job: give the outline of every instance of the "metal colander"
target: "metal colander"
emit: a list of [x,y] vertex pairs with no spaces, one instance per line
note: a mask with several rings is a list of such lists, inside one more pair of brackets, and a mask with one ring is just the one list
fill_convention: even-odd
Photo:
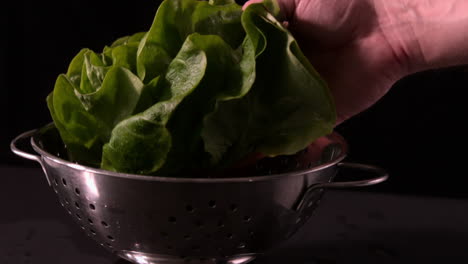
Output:
[[[41,129],[23,133],[12,141],[11,150],[18,155],[39,162],[51,187],[56,193],[60,203],[86,234],[102,246],[123,258],[135,263],[146,264],[211,263],[227,263],[236,264],[247,263],[258,255],[288,239],[309,219],[319,202],[325,188],[353,187],[377,184],[387,179],[387,173],[379,168],[367,165],[341,162],[346,155],[347,147],[342,137],[335,133],[319,139],[306,149],[293,156],[266,158],[253,165],[238,171],[232,171],[220,178],[158,177],[118,173],[82,166],[68,161],[64,146],[55,127],[51,124]],[[372,172],[374,178],[348,182],[331,182],[340,167],[353,168]],[[33,148],[39,155],[29,153],[23,150],[28,138]]]

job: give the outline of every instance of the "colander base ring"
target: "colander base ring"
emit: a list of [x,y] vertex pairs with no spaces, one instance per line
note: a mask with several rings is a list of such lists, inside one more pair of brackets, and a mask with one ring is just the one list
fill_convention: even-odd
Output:
[[244,254],[231,256],[224,258],[202,257],[197,257],[173,256],[167,255],[146,253],[133,251],[122,251],[115,253],[119,256],[124,259],[136,264],[185,264],[189,263],[206,264],[245,264],[250,262],[256,258],[257,254]]

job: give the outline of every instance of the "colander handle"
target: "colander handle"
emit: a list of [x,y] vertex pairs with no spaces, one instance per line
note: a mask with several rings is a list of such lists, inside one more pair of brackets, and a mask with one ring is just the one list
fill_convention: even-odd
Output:
[[369,172],[376,175],[370,178],[353,181],[346,181],[330,182],[315,184],[309,187],[304,194],[301,200],[296,207],[296,210],[301,210],[308,204],[321,195],[323,189],[331,188],[336,189],[349,188],[369,186],[381,183],[388,179],[389,175],[385,170],[379,167],[371,165],[356,163],[345,162],[337,163],[338,168],[359,170]]
[[333,182],[322,183],[311,186],[311,188],[315,189],[322,188],[348,188],[369,186],[378,184],[387,180],[389,176],[387,172],[383,169],[379,167],[371,165],[356,163],[342,162],[337,164],[339,168],[348,169],[352,169],[364,171],[372,173],[377,175],[371,178],[353,181]]
[[48,182],[48,183],[50,187],[51,183],[47,174],[47,172],[43,163],[41,156],[34,154],[32,154],[23,150],[19,149],[17,143],[20,141],[29,139],[30,140],[32,136],[36,133],[37,129],[27,131],[19,135],[12,140],[10,144],[10,148],[14,154],[24,158],[38,162],[41,166]]

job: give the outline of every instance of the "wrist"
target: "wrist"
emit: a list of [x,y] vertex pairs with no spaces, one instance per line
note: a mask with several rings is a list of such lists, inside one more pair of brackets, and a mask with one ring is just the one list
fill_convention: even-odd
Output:
[[381,0],[373,0],[375,4],[379,26],[394,51],[395,55],[402,63],[406,67],[407,74],[432,68],[446,67],[468,63],[468,1],[464,0],[434,0],[430,1],[414,0],[410,1],[406,0],[397,0],[393,1]]
[[419,71],[424,68],[429,64],[425,56],[415,29],[412,21],[414,20],[412,12],[408,10],[404,0],[386,1],[388,0],[373,0],[378,19],[377,23],[392,50],[396,60],[399,61],[404,75],[405,75]]

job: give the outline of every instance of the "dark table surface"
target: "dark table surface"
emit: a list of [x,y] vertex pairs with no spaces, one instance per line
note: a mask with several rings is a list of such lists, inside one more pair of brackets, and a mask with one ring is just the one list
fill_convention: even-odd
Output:
[[[407,196],[357,191],[328,191],[315,214],[301,230],[290,241],[253,262],[260,264],[290,263],[294,264],[363,263],[468,263],[468,200],[415,196]],[[111,255],[86,236],[61,207],[53,192],[48,186],[40,168],[3,167],[0,170],[1,179],[0,190],[0,264],[123,264],[128,263]]]

